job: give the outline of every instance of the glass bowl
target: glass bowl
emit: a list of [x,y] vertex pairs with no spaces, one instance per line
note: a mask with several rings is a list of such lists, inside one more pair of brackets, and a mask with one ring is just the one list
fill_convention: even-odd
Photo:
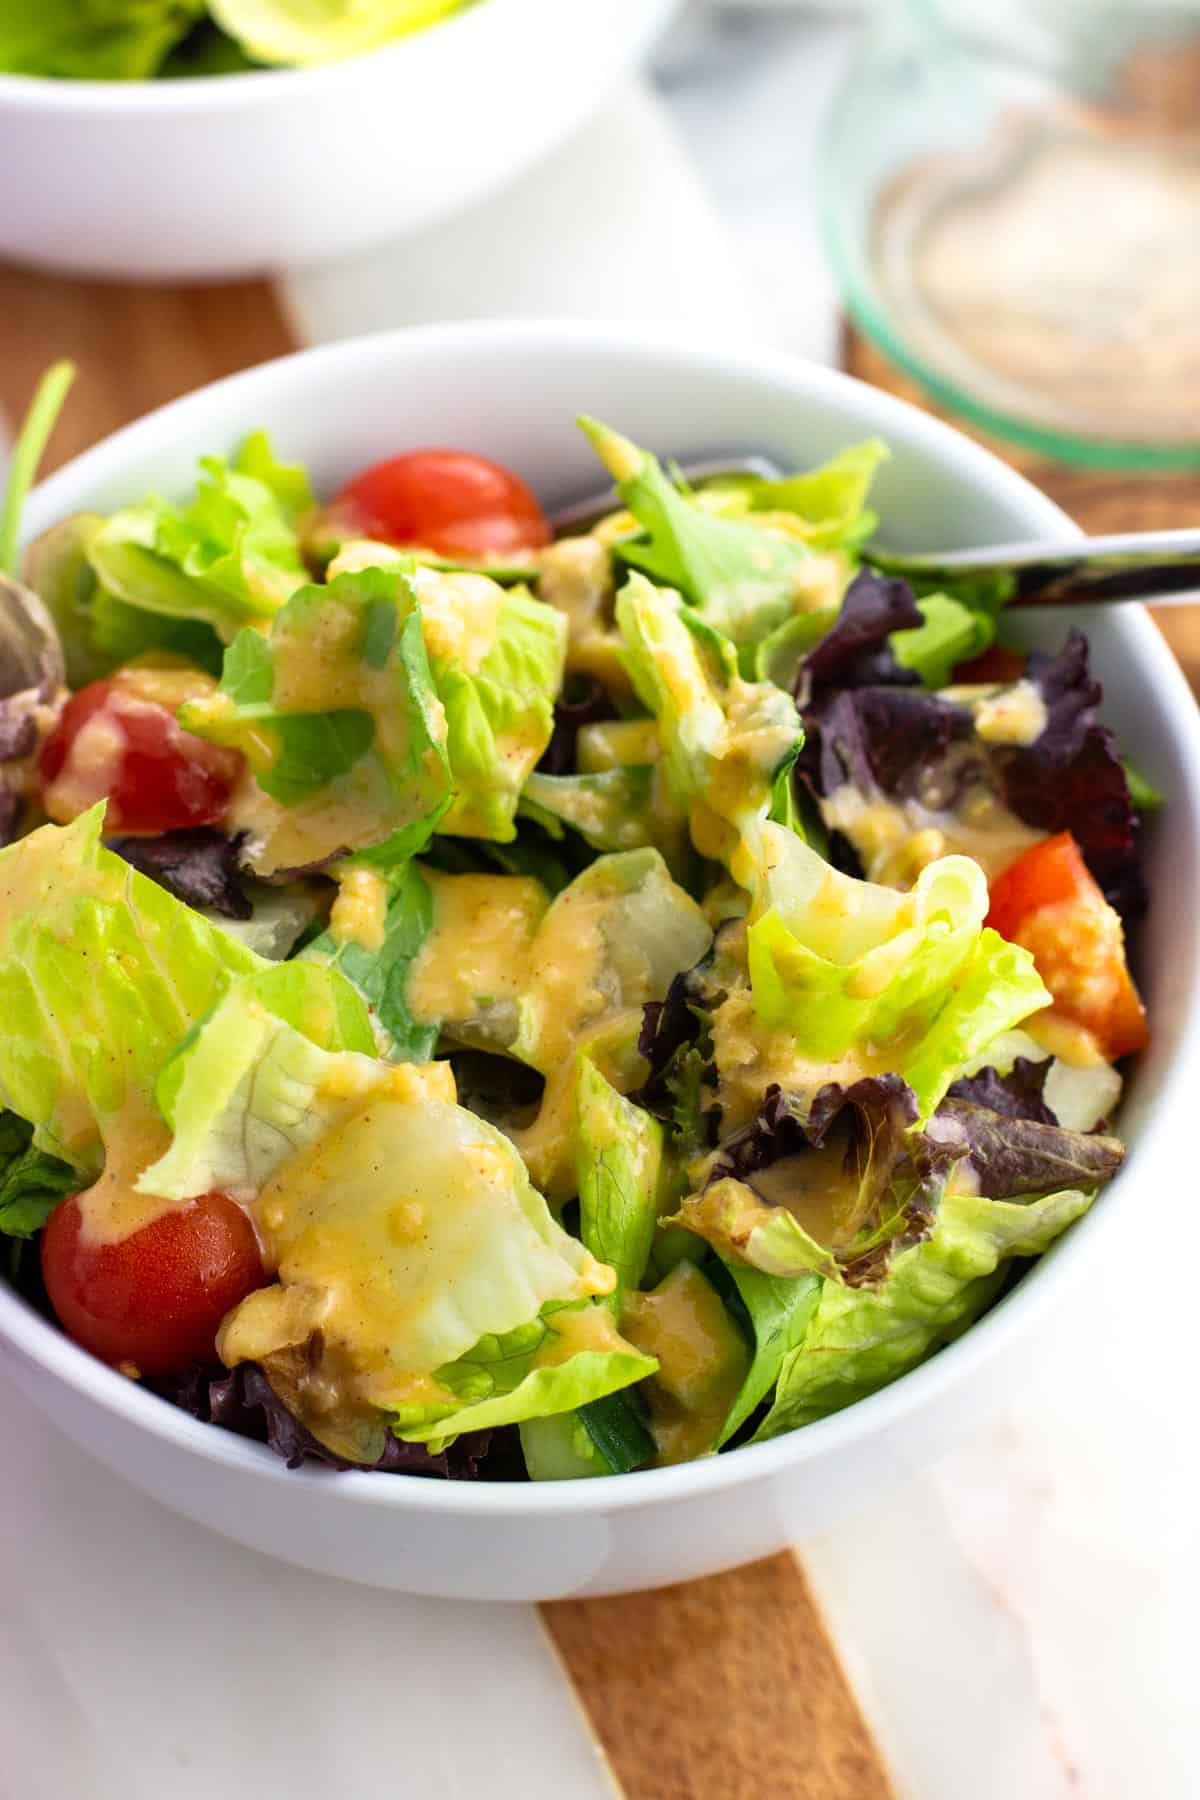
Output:
[[1144,0],[955,0],[952,13],[932,0],[884,0],[826,120],[819,175],[822,230],[848,310],[862,331],[947,408],[986,430],[1052,456],[1093,465],[1145,470],[1200,467],[1200,6]]

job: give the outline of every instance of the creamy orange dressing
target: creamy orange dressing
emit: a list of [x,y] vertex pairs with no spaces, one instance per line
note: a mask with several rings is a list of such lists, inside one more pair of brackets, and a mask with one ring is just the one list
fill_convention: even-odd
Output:
[[[572,1157],[568,1154],[574,1130],[577,1081],[576,1053],[565,1054],[547,1073],[545,1088],[537,1116],[530,1125],[510,1132],[535,1184],[557,1208],[575,1193],[575,1171]],[[641,1006],[617,1013],[589,1031],[582,1031],[572,1046],[574,1053],[584,1051],[618,1093],[628,1092],[644,1079],[646,1066],[637,1053],[637,1040],[642,1018]]]
[[190,1204],[136,1191],[134,1184],[138,1176],[165,1153],[171,1142],[171,1132],[148,1096],[132,1096],[120,1114],[105,1127],[105,1161],[102,1173],[91,1187],[85,1189],[77,1196],[81,1215],[81,1237],[92,1244],[110,1244],[119,1242],[168,1213],[185,1209]]
[[901,890],[909,888],[926,866],[946,855],[959,854],[971,857],[991,880],[1046,835],[1026,825],[983,788],[967,796],[957,811],[932,811],[914,800],[869,799],[849,785],[835,790],[820,803],[826,825],[845,834],[862,858],[867,880]]
[[581,727],[577,737],[577,767],[580,774],[598,774],[630,765],[644,765],[659,762],[660,750],[656,720],[641,719],[605,721]]
[[417,1021],[428,1024],[469,1019],[505,1001],[514,1002],[530,979],[529,960],[534,936],[549,904],[544,889],[533,878],[483,875],[447,875],[428,869],[424,873],[434,895],[433,925],[410,971],[407,993],[409,1007]]
[[758,1017],[749,987],[732,990],[713,1015],[712,1037],[724,1131],[735,1130],[757,1115],[766,1088],[777,1083],[785,1092],[808,1093],[830,1081],[848,1085],[865,1076],[887,1073],[895,1068],[902,1047],[894,1043],[881,1048],[865,1044],[857,1045],[840,1060],[810,1059],[799,1053],[790,1029],[769,1029]]
[[1014,683],[1001,686],[993,684],[951,686],[940,691],[939,697],[951,703],[965,706],[973,712],[976,734],[986,742],[1004,746],[1027,747],[1040,738],[1048,723],[1048,712],[1040,690],[1027,679],[1023,678]]
[[750,1369],[750,1352],[718,1294],[693,1263],[683,1261],[652,1293],[630,1292],[625,1297],[620,1320],[623,1335],[644,1354],[658,1359],[659,1371],[645,1385],[657,1449],[656,1466],[690,1460],[711,1450]]
[[1094,1034],[1082,1025],[1049,1006],[1022,1022],[1022,1028],[1053,1056],[1072,1068],[1087,1069],[1106,1065],[1106,1060]]
[[768,1207],[785,1207],[814,1241],[827,1248],[838,1249],[851,1242],[862,1222],[858,1214],[859,1184],[856,1173],[846,1174],[846,1141],[838,1137],[819,1149],[811,1148],[796,1156],[784,1158],[754,1175],[753,1190]]
[[166,653],[135,659],[118,670],[112,678],[113,686],[122,696],[164,707],[173,712],[186,702],[205,698],[217,690],[216,680],[204,671]]
[[388,888],[386,878],[378,871],[362,866],[352,866],[338,874],[338,892],[331,909],[329,926],[332,937],[338,943],[354,943],[371,952],[382,948],[386,937]]
[[613,624],[614,586],[609,548],[597,536],[562,539],[540,552],[539,598],[562,612],[567,620],[566,671],[596,678],[613,694],[628,694],[632,687],[622,660],[622,641]]
[[442,572],[420,567],[412,578],[420,601],[423,638],[429,658],[446,661],[470,674],[475,674],[496,643],[504,594],[501,586],[486,576],[464,572]]
[[223,1361],[262,1360],[320,1333],[340,1400],[388,1410],[401,1410],[438,1366],[463,1354],[488,1332],[512,1329],[513,1296],[496,1294],[491,1272],[498,1260],[511,1264],[514,1235],[522,1247],[521,1316],[531,1316],[549,1299],[577,1300],[610,1292],[614,1271],[585,1255],[573,1272],[556,1246],[543,1240],[523,1210],[526,1176],[512,1145],[484,1123],[426,1091],[410,1105],[378,1095],[284,1165],[263,1189],[254,1207],[269,1267],[277,1268],[282,1285],[253,1294],[225,1320],[218,1344]]
[[48,818],[59,824],[69,823],[91,807],[99,799],[107,796],[116,783],[123,764],[127,741],[119,723],[102,709],[93,714],[75,735],[59,774],[42,790],[42,804]]

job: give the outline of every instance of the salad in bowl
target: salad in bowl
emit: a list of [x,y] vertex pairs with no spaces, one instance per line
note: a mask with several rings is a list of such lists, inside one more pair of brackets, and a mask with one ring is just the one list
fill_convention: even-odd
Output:
[[[1144,910],[1138,813],[1156,802],[1106,728],[1083,634],[1024,656],[1003,643],[1003,588],[966,579],[952,592],[921,593],[872,564],[871,483],[888,450],[873,439],[781,480],[737,474],[696,487],[607,424],[579,421],[617,491],[604,516],[558,537],[520,475],[466,450],[399,450],[322,497],[261,431],[202,460],[193,493],[62,518],[28,548],[21,587],[9,582],[0,879],[0,1215],[13,1282],[91,1353],[205,1421],[267,1442],[290,1462],[478,1481],[604,1477],[717,1455],[805,1428],[885,1387],[964,1332],[1095,1200],[1125,1154],[1113,1127],[1125,1061],[1148,1044],[1147,1020],[1127,964],[1124,926]],[[0,554],[8,553],[53,388],[17,454]]]
[[83,0],[53,0],[50,5],[35,5],[29,0],[7,0],[0,8],[0,71],[21,75],[94,80],[137,80],[235,73],[256,68],[309,66],[343,59],[382,47],[460,10],[473,0],[323,0],[315,7],[310,0]]

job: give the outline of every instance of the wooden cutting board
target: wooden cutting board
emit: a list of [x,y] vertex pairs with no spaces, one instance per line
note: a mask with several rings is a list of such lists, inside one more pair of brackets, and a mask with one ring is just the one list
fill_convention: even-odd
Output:
[[[618,1791],[636,1800],[894,1800],[892,1783],[826,1632],[797,1557],[782,1555],[725,1576],[639,1596],[553,1604],[541,1609],[547,1630],[611,1767]],[[55,358],[69,355],[80,367],[77,384],[49,451],[48,466],[62,462],[129,420],[191,388],[296,347],[276,293],[268,285],[139,289],[66,281],[0,267],[0,410],[10,427],[21,417],[39,374]],[[1192,522],[1200,515],[1200,479],[1140,481],[1075,473],[1015,458],[1083,524],[1093,529]],[[1175,609],[1168,614],[1167,633],[1192,676],[1200,679],[1200,609]],[[919,400],[873,351],[849,334],[845,360],[855,373]]]

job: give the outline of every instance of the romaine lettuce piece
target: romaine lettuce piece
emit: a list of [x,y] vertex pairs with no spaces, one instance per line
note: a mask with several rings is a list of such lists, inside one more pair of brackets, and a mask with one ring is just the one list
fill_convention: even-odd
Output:
[[846,448],[818,468],[777,480],[754,479],[744,485],[754,512],[791,515],[807,543],[817,550],[858,549],[873,535],[879,517],[868,507],[868,495],[877,470],[890,454],[884,442],[874,438]]
[[[408,1091],[408,1075],[393,1077],[375,1055],[374,1037],[360,998],[339,972],[312,963],[290,962],[237,980],[166,1064],[156,1084],[155,1099],[173,1134],[170,1148],[136,1180],[139,1191],[181,1201],[212,1190],[258,1190],[284,1159],[316,1144],[349,1110],[374,1094]],[[442,1085],[453,1092],[448,1069]]]
[[611,1293],[617,1277],[553,1221],[511,1144],[500,1132],[456,1105],[450,1064],[386,1064],[370,1054],[361,1002],[338,973],[315,963],[291,963],[236,983],[178,1051],[158,1082],[156,1097],[174,1135],[168,1151],[138,1178],[138,1190],[180,1201],[217,1186],[248,1196],[277,1284],[251,1295],[224,1323],[219,1347],[226,1362],[260,1361],[295,1412],[323,1443],[351,1460],[374,1461],[389,1425],[415,1440],[441,1440],[480,1424],[512,1421],[580,1405],[642,1377],[655,1366],[621,1340],[606,1309],[575,1304]]
[[[391,1059],[426,1063],[432,1056],[438,1038],[438,1023],[417,1021],[409,1007],[408,984],[412,968],[433,927],[434,905],[431,887],[416,864],[407,862],[386,881],[386,906],[377,943],[338,933],[336,922],[301,951],[301,960],[312,960],[338,969],[350,980],[370,1006],[387,1039],[387,1053]],[[374,880],[384,880],[373,871],[360,871]]]
[[699,906],[670,877],[661,855],[652,848],[600,857],[552,902],[531,943],[526,981],[518,1003],[519,1029],[510,1052],[546,1076],[546,1090],[537,1120],[513,1136],[539,1185],[557,1203],[574,1193],[571,1146],[575,1127],[576,1052],[584,1046],[607,1080],[625,1092],[638,1084],[640,1064],[637,1047],[644,1004],[664,996],[675,974],[699,961],[711,943],[711,930]]
[[[283,1159],[260,1193],[256,1214],[280,1284],[251,1296],[225,1321],[219,1347],[226,1362],[260,1361],[271,1376],[274,1360],[322,1335],[308,1383],[289,1401],[320,1440],[355,1460],[370,1460],[386,1427],[412,1440],[441,1442],[463,1430],[566,1410],[641,1378],[655,1366],[621,1340],[606,1309],[573,1304],[610,1291],[615,1277],[554,1222],[505,1137],[445,1097],[449,1066],[384,1065],[317,1053],[313,1068],[293,1082],[296,1120],[315,1102],[341,1111]],[[321,1409],[332,1382],[343,1399],[340,1418]]]
[[0,1005],[6,1025],[0,1044],[0,1102],[35,1125],[35,1146],[90,1172],[100,1166],[103,1133],[125,1108],[147,1102],[170,1053],[236,976],[260,971],[260,959],[100,845],[104,806],[98,805],[64,828],[48,824],[0,853]]
[[635,573],[618,596],[618,620],[626,645],[626,661],[639,697],[656,718],[663,759],[674,795],[688,816],[693,843],[700,854],[725,863],[741,886],[752,888],[761,856],[758,834],[772,804],[776,779],[800,751],[804,734],[792,699],[770,683],[743,681],[728,646],[682,606],[677,595],[659,589]]
[[[987,882],[979,866],[967,857],[947,857],[929,865],[907,895],[853,879],[832,868],[794,834],[768,822],[761,827],[762,869],[748,926],[747,957],[755,1011],[764,1028],[789,1035],[799,1055],[826,1069],[847,1059],[854,1076],[878,1072],[881,1064],[909,1083],[926,1118],[957,1074],[994,1039],[1049,1002],[1031,957],[982,926],[988,905]],[[868,1045],[876,1064],[872,1069],[862,1060]],[[833,1077],[814,1068],[814,1083]]]
[[650,1427],[656,1446],[655,1462],[660,1465],[689,1460],[714,1451],[750,1374],[753,1359],[745,1336],[718,1292],[698,1265],[683,1259],[651,1291],[628,1294],[622,1316],[622,1329],[639,1349],[656,1359],[659,1367],[642,1391],[649,1407]]
[[447,749],[455,798],[438,828],[440,832],[505,842],[516,838],[515,815],[522,788],[548,746],[554,725],[554,702],[562,684],[568,625],[563,614],[537,600],[523,587],[503,588],[484,575],[417,568],[411,578],[418,597],[432,680],[445,713]]
[[618,1313],[622,1290],[638,1288],[646,1269],[658,1219],[658,1193],[662,1174],[663,1134],[660,1124],[643,1109],[621,1096],[583,1053],[579,1054],[576,1088],[576,1177],[580,1207],[580,1237],[587,1248],[601,1261],[615,1269],[619,1281],[611,1300]]
[[752,644],[802,607],[812,553],[803,541],[746,519],[725,518],[696,504],[673,484],[654,457],[594,420],[581,419],[582,428],[614,478],[623,501],[647,535],[646,541],[621,542],[621,555],[626,564],[664,587],[676,589],[697,609],[707,624],[738,646]]
[[926,1240],[896,1257],[884,1287],[855,1289],[826,1281],[803,1338],[783,1359],[774,1405],[756,1434],[756,1441],[802,1426],[869,1395],[917,1364],[931,1351],[961,1333],[995,1298],[1007,1258],[1039,1255],[1090,1206],[1093,1194],[1067,1189],[1024,1204],[990,1200],[950,1191],[942,1198],[935,1230]]
[[205,0],[44,0],[33,6],[26,0],[0,0],[0,69],[15,74],[100,80],[143,79],[155,75],[166,55],[205,13]]
[[809,1273],[793,1279],[779,1279],[734,1260],[725,1265],[748,1315],[754,1335],[754,1350],[750,1367],[721,1428],[714,1447],[719,1449],[747,1422],[775,1387],[781,1368],[792,1352],[803,1342],[822,1293],[822,1283],[817,1275]]
[[330,585],[302,587],[274,618],[269,638],[249,628],[228,649],[219,692],[181,708],[180,721],[200,735],[243,751],[259,791],[244,802],[237,823],[250,831],[245,857],[259,874],[314,865],[353,851],[356,859],[394,867],[423,847],[452,800],[444,712],[433,689],[415,592],[404,571],[343,574]]
[[155,497],[112,514],[89,539],[88,557],[101,589],[126,605],[171,619],[208,623],[227,644],[243,626],[267,622],[307,580],[295,523],[311,501],[302,472],[277,465],[263,433],[245,444],[232,465],[217,457],[201,459],[202,476],[192,500],[180,507]]
[[405,1004],[417,1033],[428,1032],[434,1041],[440,1033],[457,1047],[515,1055],[522,997],[532,982],[533,944],[551,899],[537,878],[486,873],[449,874],[424,865],[419,878],[432,895],[429,922],[424,924],[424,902],[420,902],[423,935],[403,977]]
[[506,1334],[485,1336],[470,1352],[437,1370],[432,1379],[446,1391],[446,1398],[426,1403],[410,1403],[397,1408],[392,1427],[401,1439],[442,1445],[460,1433],[559,1415],[569,1415],[655,1373],[656,1361],[633,1347],[619,1334],[606,1308],[586,1302],[581,1306],[548,1305],[537,1319]]
[[209,0],[209,9],[219,26],[260,63],[300,66],[330,62],[358,55],[426,27],[460,9],[466,0],[378,0],[367,6],[358,0]]
[[955,666],[982,654],[995,641],[995,622],[989,614],[973,611],[954,598],[936,593],[917,602],[923,621],[919,627],[893,632],[890,638],[891,649],[901,667],[914,671],[927,689],[939,689],[950,683]]
[[38,1231],[62,1198],[79,1190],[79,1173],[73,1166],[32,1147],[32,1125],[10,1112],[0,1113],[0,1234],[18,1240],[28,1239]]
[[689,856],[686,817],[675,801],[659,763],[629,765],[588,774],[554,775],[534,771],[524,784],[519,811],[554,836],[561,837],[563,825],[572,827],[596,851],[621,851],[647,847],[658,848],[674,871],[683,872]]

